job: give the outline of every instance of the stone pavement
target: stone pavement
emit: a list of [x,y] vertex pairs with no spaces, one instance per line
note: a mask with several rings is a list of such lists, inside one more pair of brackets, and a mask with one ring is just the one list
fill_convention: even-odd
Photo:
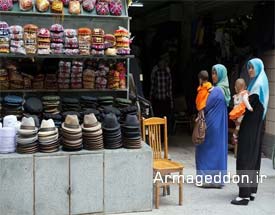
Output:
[[[258,195],[254,201],[250,202],[248,206],[235,206],[230,204],[230,202],[238,193],[238,188],[236,184],[229,183],[222,189],[205,189],[196,187],[194,184],[190,184],[184,183],[183,188],[183,195],[184,197],[182,206],[178,206],[178,186],[171,186],[171,196],[160,197],[160,208],[149,212],[133,213],[129,213],[129,215],[181,215],[185,214],[189,215],[193,214],[200,215],[218,215],[222,214],[229,215],[271,215],[275,214],[275,172],[272,168],[271,160],[263,157],[261,168],[261,174],[267,175],[267,179],[263,183],[259,185]],[[169,137],[169,155],[174,160],[182,162],[185,166],[184,175],[188,174],[195,175],[195,154],[194,156],[195,149],[191,141],[191,137],[187,135]],[[235,159],[232,152],[228,154],[228,171],[235,175]]]

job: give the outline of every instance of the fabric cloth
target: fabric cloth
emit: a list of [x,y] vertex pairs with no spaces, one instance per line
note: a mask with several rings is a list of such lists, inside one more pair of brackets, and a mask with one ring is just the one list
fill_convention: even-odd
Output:
[[240,117],[245,113],[246,109],[246,108],[251,111],[252,111],[252,108],[249,102],[248,95],[248,91],[244,90],[243,91],[238,94],[237,94],[233,96],[234,100],[234,106],[233,110],[229,113],[229,116],[231,120],[234,120]]
[[151,87],[150,96],[152,99],[159,100],[165,100],[170,99],[171,105],[172,107],[172,79],[170,71],[168,67],[164,68],[166,69],[161,69],[157,66],[156,65],[153,69],[151,76]]
[[250,65],[252,65],[254,69],[256,74],[252,81],[250,83],[248,87],[248,91],[250,92],[250,95],[257,94],[259,97],[259,99],[262,104],[264,109],[263,118],[265,117],[267,111],[269,98],[269,85],[268,80],[266,74],[264,70],[264,65],[261,59],[257,58],[254,58],[248,62],[248,69]]
[[196,106],[198,111],[199,111],[205,108],[208,96],[209,96],[209,91],[212,87],[212,84],[210,82],[206,82],[204,83],[198,87],[197,91],[198,93],[196,99]]
[[[222,177],[227,171],[228,134],[228,123],[227,108],[225,100],[222,91],[219,87],[214,87],[210,94],[209,94],[205,109],[204,110],[205,118],[207,127],[205,139],[204,143],[196,146],[196,165],[197,175],[201,176],[203,181],[206,175],[210,175],[213,176],[221,174]],[[223,181],[221,180],[219,185],[223,185]]]
[[217,72],[218,82],[217,81],[216,86],[220,87],[223,91],[225,98],[227,106],[229,106],[229,105],[231,98],[230,92],[229,83],[227,75],[227,70],[225,66],[221,64],[217,64],[213,66],[212,70],[215,70]]

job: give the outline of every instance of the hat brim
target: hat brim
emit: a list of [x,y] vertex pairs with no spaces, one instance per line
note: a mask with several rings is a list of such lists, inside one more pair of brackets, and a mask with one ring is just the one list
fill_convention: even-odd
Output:
[[54,135],[58,132],[58,130],[56,127],[55,129],[56,130],[43,132],[39,131],[38,134],[39,137],[43,137],[47,136]]
[[69,132],[72,133],[78,133],[82,131],[82,129],[80,125],[79,128],[76,129],[70,128],[65,127],[65,123],[63,121],[62,125],[62,129],[64,129],[64,130]]
[[100,129],[101,129],[101,123],[98,122],[96,126],[88,128],[85,128],[83,123],[81,126],[83,131],[92,131],[90,132],[95,131],[96,131]]
[[21,129],[18,130],[18,133],[24,135],[29,135],[36,134],[38,132],[38,128],[35,128],[35,130],[31,130]]

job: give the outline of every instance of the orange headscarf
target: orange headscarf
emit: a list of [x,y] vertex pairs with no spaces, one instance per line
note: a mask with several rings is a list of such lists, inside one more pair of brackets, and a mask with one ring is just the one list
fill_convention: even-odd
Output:
[[198,92],[196,99],[196,107],[198,111],[199,111],[205,108],[206,106],[207,99],[209,95],[209,91],[212,87],[212,84],[210,82],[206,82],[204,83],[197,88],[197,92]]

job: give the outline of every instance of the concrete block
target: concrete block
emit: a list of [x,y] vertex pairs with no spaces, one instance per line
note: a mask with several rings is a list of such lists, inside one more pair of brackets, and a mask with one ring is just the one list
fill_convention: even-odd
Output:
[[153,187],[152,155],[151,148],[144,143],[142,149],[134,150],[123,149],[111,150],[105,150],[104,157],[104,207],[105,213],[118,213],[144,211],[152,210],[152,185]]
[[267,121],[266,122],[266,133],[268,134],[275,135],[275,122]]
[[47,156],[45,157],[35,157],[35,215],[69,215],[69,197],[68,193],[69,185],[69,156]]
[[103,172],[103,151],[99,154],[74,155],[70,156],[70,167],[71,199],[71,214],[83,214],[99,212],[103,212],[103,179],[104,181]]
[[1,156],[0,159],[0,215],[33,215],[33,156],[9,155],[5,156]]

